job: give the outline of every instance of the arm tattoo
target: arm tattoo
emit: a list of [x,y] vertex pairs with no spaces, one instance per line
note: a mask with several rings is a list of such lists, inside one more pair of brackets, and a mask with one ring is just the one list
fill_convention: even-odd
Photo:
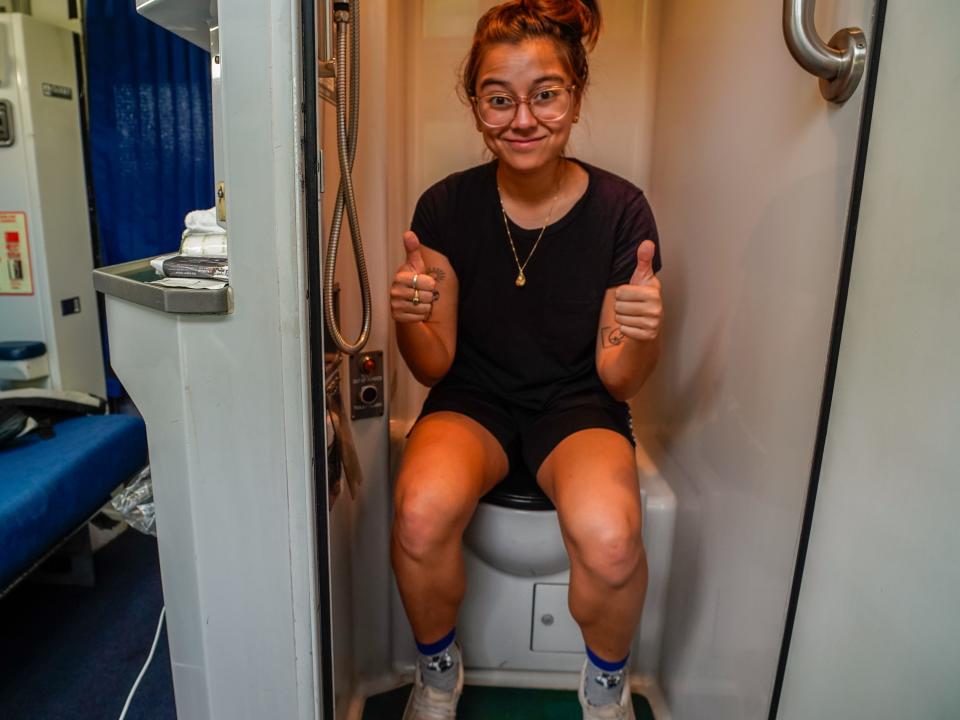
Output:
[[607,327],[602,327],[600,330],[602,346],[604,348],[616,346],[623,343],[625,337],[621,330],[617,327],[613,328]]

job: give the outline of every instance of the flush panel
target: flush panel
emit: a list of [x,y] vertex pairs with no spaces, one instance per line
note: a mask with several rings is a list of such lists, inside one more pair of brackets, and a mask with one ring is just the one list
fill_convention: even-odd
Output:
[[579,627],[571,616],[568,607],[568,599],[569,585],[538,583],[534,587],[531,647],[532,651],[548,652],[583,653],[583,641]]

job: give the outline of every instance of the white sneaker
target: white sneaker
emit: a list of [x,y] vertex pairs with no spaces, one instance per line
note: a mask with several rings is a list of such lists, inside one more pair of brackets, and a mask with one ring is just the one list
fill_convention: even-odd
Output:
[[413,686],[403,716],[403,720],[455,720],[457,704],[463,689],[464,679],[462,656],[457,669],[457,684],[452,692],[446,693],[423,684],[419,662],[416,668]]
[[625,674],[620,701],[609,705],[597,706],[588,705],[585,695],[586,672],[588,663],[586,660],[582,670],[578,695],[582,710],[582,720],[636,720],[629,684],[629,679]]

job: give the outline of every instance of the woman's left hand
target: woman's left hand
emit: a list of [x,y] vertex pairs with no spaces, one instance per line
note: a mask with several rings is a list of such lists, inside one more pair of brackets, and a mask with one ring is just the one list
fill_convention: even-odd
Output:
[[615,318],[624,336],[641,341],[650,341],[658,338],[663,313],[660,282],[654,274],[653,265],[655,246],[651,240],[645,240],[639,246],[637,252],[637,267],[627,284],[617,287],[615,294]]

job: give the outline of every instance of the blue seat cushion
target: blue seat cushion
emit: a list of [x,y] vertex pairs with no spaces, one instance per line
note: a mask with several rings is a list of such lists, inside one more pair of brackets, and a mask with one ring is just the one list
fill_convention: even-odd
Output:
[[148,463],[145,426],[140,418],[124,415],[94,415],[71,418],[54,424],[55,436],[49,439],[29,436],[0,452],[0,591],[7,586],[59,541],[76,528],[108,500],[111,491]]
[[46,348],[44,342],[32,341],[5,341],[0,343],[0,361],[19,361],[42,356],[46,353]]

